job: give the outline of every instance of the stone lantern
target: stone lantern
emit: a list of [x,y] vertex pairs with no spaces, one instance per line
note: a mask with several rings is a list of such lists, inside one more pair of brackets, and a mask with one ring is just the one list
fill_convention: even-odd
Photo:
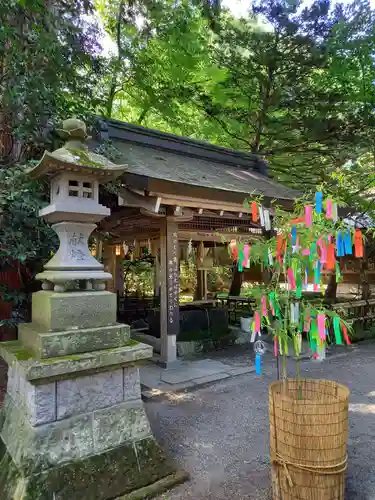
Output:
[[73,288],[78,280],[82,288],[100,290],[105,290],[105,280],[110,279],[112,275],[104,272],[103,267],[91,254],[88,247],[88,237],[96,227],[95,223],[110,214],[110,210],[99,203],[99,184],[113,180],[124,172],[124,167],[113,164],[103,156],[89,152],[85,142],[88,138],[85,124],[79,120],[69,119],[64,122],[63,129],[58,131],[60,136],[67,140],[63,147],[51,153],[46,152],[39,164],[30,171],[29,176],[34,179],[47,176],[50,180],[50,205],[40,211],[40,216],[51,223],[60,240],[60,246],[58,251],[44,267],[44,271],[36,277],[43,282],[42,286],[44,290],[53,290],[57,292],[63,292]]
[[117,295],[105,290],[105,280],[111,277],[89,252],[87,240],[96,223],[111,212],[98,201],[99,184],[114,179],[124,171],[124,167],[115,165],[102,156],[89,152],[85,143],[87,137],[85,124],[78,120],[66,120],[60,133],[67,141],[63,147],[52,153],[45,153],[40,163],[30,171],[31,178],[50,177],[51,203],[39,213],[51,223],[60,239],[60,248],[37,277],[43,284],[43,289],[32,295],[32,323],[19,325],[19,341],[0,343],[0,355],[8,364],[8,388],[3,410],[0,415],[0,490],[4,499],[37,500],[107,500],[130,494],[137,498],[185,479],[185,474],[176,472],[154,439],[141,398],[138,363],[152,356],[152,347],[130,340],[130,327],[116,322]]

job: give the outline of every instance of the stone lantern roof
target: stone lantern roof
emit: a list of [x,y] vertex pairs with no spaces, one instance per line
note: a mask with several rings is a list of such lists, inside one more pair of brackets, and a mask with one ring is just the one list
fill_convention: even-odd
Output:
[[36,179],[42,177],[52,177],[60,173],[69,171],[96,177],[100,183],[105,183],[113,180],[125,172],[125,165],[117,165],[113,163],[104,156],[89,151],[86,141],[91,138],[87,135],[85,122],[74,118],[63,121],[63,128],[56,131],[61,138],[66,139],[64,146],[52,152],[45,152],[40,162],[28,172],[31,179]]

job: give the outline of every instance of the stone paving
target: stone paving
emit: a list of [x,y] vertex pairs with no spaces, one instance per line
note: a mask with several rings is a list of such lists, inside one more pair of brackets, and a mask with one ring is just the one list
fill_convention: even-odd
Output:
[[[270,357],[266,357],[262,376],[257,376],[253,373],[226,379],[211,386],[185,393],[169,394],[168,399],[149,401],[146,407],[155,435],[164,447],[191,475],[192,480],[157,498],[168,500],[246,500],[271,500],[269,471],[268,410],[267,386],[276,376],[275,361]],[[303,376],[336,380],[349,386],[351,390],[350,413],[350,435],[348,445],[349,463],[346,500],[375,500],[375,344],[368,343],[334,356],[322,363],[307,361],[301,362],[301,371]],[[251,352],[240,353],[235,353],[236,361],[247,364]],[[225,363],[227,354],[218,353],[218,357]]]

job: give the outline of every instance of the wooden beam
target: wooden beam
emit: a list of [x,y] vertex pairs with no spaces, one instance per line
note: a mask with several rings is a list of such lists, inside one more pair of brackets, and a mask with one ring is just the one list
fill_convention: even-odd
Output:
[[[196,208],[203,211],[203,209],[220,211],[233,212],[238,214],[240,212],[247,213],[251,213],[251,208],[247,208],[242,204],[238,203],[220,202],[222,201],[217,202],[212,200],[193,198],[187,196],[181,195],[171,195],[164,193],[159,193],[163,200],[163,204],[168,205],[181,205],[185,207]],[[149,194],[153,195],[156,193],[151,193]]]
[[150,212],[158,213],[161,201],[160,197],[143,196],[131,190],[126,188],[121,188],[119,192],[118,202],[119,206],[132,207],[143,208]]

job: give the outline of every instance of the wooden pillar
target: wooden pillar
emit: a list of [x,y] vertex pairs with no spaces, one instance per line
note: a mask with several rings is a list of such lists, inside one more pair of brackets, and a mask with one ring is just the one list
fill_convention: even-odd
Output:
[[154,289],[154,307],[160,306],[160,240],[152,240],[151,245],[151,255],[155,258],[154,263],[154,281],[153,285]]
[[199,270],[198,268],[197,273],[197,285],[194,300],[206,300],[207,298],[207,271],[205,270]]
[[116,256],[115,267],[115,290],[121,297],[124,293],[124,277],[122,261],[123,261],[123,257],[121,256]]
[[161,362],[166,368],[177,360],[176,343],[179,330],[179,263],[178,240],[178,227],[177,223],[167,217],[163,223],[160,230],[160,274],[161,296],[160,316],[161,338]]

